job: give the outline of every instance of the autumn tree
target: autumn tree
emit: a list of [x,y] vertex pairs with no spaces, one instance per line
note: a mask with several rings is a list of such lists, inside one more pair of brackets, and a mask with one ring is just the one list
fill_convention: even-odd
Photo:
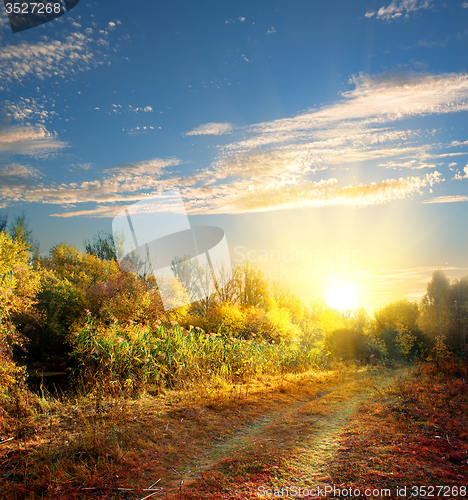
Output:
[[404,299],[387,305],[379,309],[374,312],[374,335],[384,342],[389,358],[404,357],[402,358],[410,359],[419,353],[421,345],[425,340],[418,323],[420,311],[417,303]]
[[15,241],[3,230],[0,234],[0,391],[4,391],[13,384],[17,378],[24,374],[24,370],[15,363],[13,356],[15,347],[25,347],[25,337],[17,330],[17,323],[22,317],[35,314],[36,297],[39,287],[39,280],[37,275],[28,264],[28,246],[21,241]]
[[467,337],[468,315],[468,275],[458,280],[455,280],[451,286],[450,295],[450,301],[453,306],[452,317],[452,335],[455,346],[458,337],[461,350],[466,350]]
[[449,333],[451,323],[450,282],[443,271],[437,270],[433,273],[431,281],[427,284],[427,292],[422,298],[420,307],[421,315],[418,323],[422,331],[423,331],[433,343],[437,337],[446,337]]

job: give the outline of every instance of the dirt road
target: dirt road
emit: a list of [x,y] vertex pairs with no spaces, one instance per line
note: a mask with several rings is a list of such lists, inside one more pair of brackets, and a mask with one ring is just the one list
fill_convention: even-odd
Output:
[[294,403],[280,408],[275,407],[275,399],[271,399],[271,411],[264,411],[261,416],[230,433],[223,439],[212,442],[212,446],[194,460],[183,470],[178,470],[176,475],[166,489],[182,499],[237,499],[260,498],[261,488],[285,488],[299,485],[303,488],[327,484],[329,464],[333,462],[338,446],[337,439],[349,416],[355,412],[359,405],[394,382],[397,378],[405,376],[405,371],[380,370],[356,372],[349,379],[336,383],[322,384],[317,391],[313,391]]

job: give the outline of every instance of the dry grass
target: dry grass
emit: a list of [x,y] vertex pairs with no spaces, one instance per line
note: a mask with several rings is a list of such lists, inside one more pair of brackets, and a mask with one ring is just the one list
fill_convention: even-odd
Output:
[[344,483],[361,487],[377,485],[394,488],[399,485],[466,485],[468,477],[468,384],[464,379],[442,376],[421,375],[404,381],[360,409],[340,438],[341,450],[332,469],[332,479],[335,484]]
[[[155,488],[161,488],[161,494],[151,497],[178,500],[244,500],[257,498],[260,485],[282,488],[286,485],[308,487],[331,484],[360,488],[369,487],[391,488],[414,485],[463,485],[468,477],[468,385],[463,379],[439,375],[432,376],[422,369],[417,378],[406,378],[386,389],[394,377],[403,373],[382,369],[348,369],[281,376],[261,376],[245,384],[230,385],[220,379],[209,386],[145,396],[134,400],[103,399],[97,412],[95,401],[86,398],[70,403],[41,398],[28,403],[36,411],[19,415],[16,427],[9,428],[12,435],[17,431],[17,439],[0,445],[0,497],[6,499],[143,499],[152,492],[142,491],[159,480]],[[118,488],[134,488],[119,492]]]
[[[170,492],[169,498],[176,498],[181,471],[187,472],[193,463],[232,435],[268,413],[286,408],[315,394],[321,388],[336,384],[346,376],[342,369],[328,372],[308,372],[303,374],[282,376],[264,375],[243,384],[232,385],[222,380],[214,381],[213,385],[151,395],[147,394],[135,400],[115,399],[103,399],[98,408],[94,399],[82,398],[72,402],[41,398],[25,393],[8,404],[17,405],[20,409],[9,422],[5,422],[0,435],[5,438],[15,436],[15,440],[0,445],[0,498],[5,499],[29,499],[144,498],[146,492],[121,492],[105,488],[146,488],[160,478],[159,486]],[[85,487],[104,488],[97,491],[83,491]]]

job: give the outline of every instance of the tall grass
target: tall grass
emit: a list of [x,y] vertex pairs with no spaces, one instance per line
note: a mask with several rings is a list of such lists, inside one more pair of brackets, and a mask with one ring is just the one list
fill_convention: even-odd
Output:
[[269,343],[262,339],[245,340],[219,333],[206,333],[199,327],[186,329],[173,322],[169,328],[158,322],[151,326],[145,326],[129,323],[122,325],[116,321],[110,325],[99,324],[89,315],[86,325],[77,329],[73,337],[74,354],[79,366],[79,379],[87,393],[97,390],[118,393],[125,391],[135,394],[153,385],[160,387],[183,387],[190,383],[211,380],[221,377],[231,381],[244,381],[257,374],[298,373],[314,368],[321,368],[325,358],[319,348],[308,349],[295,342]]

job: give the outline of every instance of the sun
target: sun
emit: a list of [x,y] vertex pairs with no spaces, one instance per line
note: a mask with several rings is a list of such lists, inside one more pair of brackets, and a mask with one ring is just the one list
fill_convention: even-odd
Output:
[[358,308],[358,300],[356,294],[356,285],[341,284],[332,286],[326,293],[326,300],[329,306],[335,309],[342,310],[352,310]]

